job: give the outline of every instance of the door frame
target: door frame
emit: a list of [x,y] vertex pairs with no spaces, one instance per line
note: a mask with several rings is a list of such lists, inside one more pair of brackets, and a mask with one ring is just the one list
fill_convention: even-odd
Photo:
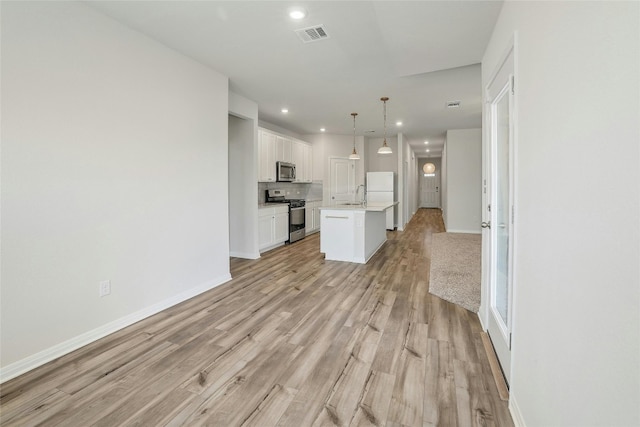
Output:
[[353,188],[349,188],[349,193],[351,197],[354,197],[357,185],[356,161],[346,157],[330,156],[328,159],[328,171],[329,179],[327,180],[328,186],[327,198],[329,204],[335,204],[333,189],[334,181],[333,183],[332,165],[334,161],[339,160],[343,160],[347,162],[351,166],[350,177],[353,182],[351,183]]
[[[509,255],[510,259],[509,269],[510,283],[508,322],[508,337],[503,330],[497,333],[495,326],[491,328],[493,284],[492,280],[491,259],[494,250],[491,229],[482,228],[482,279],[481,306],[478,314],[484,330],[488,332],[500,360],[500,352],[494,340],[504,339],[508,346],[508,360],[500,361],[504,376],[508,384],[511,378],[512,357],[514,345],[514,338],[517,327],[514,321],[514,313],[517,309],[516,302],[517,287],[515,281],[517,266],[514,248],[517,236],[517,175],[518,125],[517,92],[514,85],[518,78],[517,59],[517,36],[515,32],[483,89],[484,106],[483,153],[483,180],[482,199],[483,205],[482,222],[490,222],[493,216],[490,207],[493,201],[493,168],[492,117],[491,110],[493,101],[489,95],[489,90],[497,79],[503,79],[506,72],[509,77],[511,94],[510,105],[509,177],[510,217]],[[508,61],[512,61],[509,72],[504,71]],[[495,332],[492,338],[490,328]]]
[[421,170],[419,171],[418,186],[418,204],[420,208],[432,208],[441,209],[441,199],[440,194],[441,181],[440,168],[437,168],[434,174],[434,177],[436,185],[436,206],[425,206],[422,199],[423,181],[425,177],[423,176],[424,172]]

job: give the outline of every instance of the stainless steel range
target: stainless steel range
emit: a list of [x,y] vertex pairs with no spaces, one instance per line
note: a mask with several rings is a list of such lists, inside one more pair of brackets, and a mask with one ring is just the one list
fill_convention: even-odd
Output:
[[266,191],[266,203],[287,203],[289,206],[289,243],[292,243],[305,237],[305,208],[306,202],[302,199],[286,199],[286,191],[278,189],[270,189]]

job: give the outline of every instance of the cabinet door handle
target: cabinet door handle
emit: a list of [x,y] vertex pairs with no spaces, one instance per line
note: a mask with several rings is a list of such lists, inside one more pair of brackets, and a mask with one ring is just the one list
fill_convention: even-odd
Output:
[[325,216],[325,218],[340,219],[349,219],[349,217],[347,216],[332,216],[329,215]]

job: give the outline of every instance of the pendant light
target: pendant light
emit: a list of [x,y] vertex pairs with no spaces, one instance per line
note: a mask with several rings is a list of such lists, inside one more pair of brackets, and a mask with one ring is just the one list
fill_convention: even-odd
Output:
[[423,172],[426,174],[434,174],[436,169],[436,168],[435,164],[431,163],[425,163],[423,167]]
[[360,158],[361,157],[357,154],[356,147],[356,139],[355,130],[356,132],[355,124],[356,116],[359,114],[354,112],[350,114],[353,116],[353,150],[350,156],[349,157],[350,160],[359,160]]
[[392,149],[387,145],[386,136],[386,102],[390,99],[387,97],[383,97],[379,100],[383,101],[384,121],[384,138],[382,147],[379,148],[377,152],[379,154],[390,154],[392,153]]

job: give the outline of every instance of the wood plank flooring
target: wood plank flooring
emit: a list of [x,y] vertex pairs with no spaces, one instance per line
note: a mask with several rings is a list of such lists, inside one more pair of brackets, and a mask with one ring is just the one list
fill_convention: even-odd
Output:
[[232,281],[111,335],[2,385],[0,401],[0,425],[5,426],[298,426],[513,426],[506,403],[500,399],[483,345],[480,324],[475,314],[428,294],[431,233],[444,231],[440,210],[420,209],[403,232],[388,232],[388,241],[367,265],[327,261],[320,255],[318,234],[264,254],[260,260],[231,259]]

